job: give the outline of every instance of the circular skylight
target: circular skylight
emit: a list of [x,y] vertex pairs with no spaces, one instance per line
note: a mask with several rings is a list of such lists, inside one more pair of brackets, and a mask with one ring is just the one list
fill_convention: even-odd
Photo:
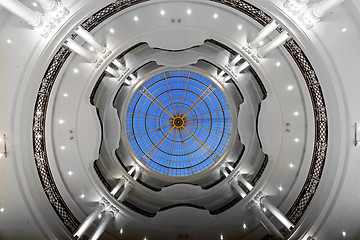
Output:
[[227,147],[230,140],[232,124],[232,118],[229,104],[223,92],[212,80],[201,74],[186,70],[174,70],[160,73],[150,78],[137,88],[128,105],[126,116],[126,130],[129,143],[135,155],[141,163],[150,169],[158,173],[169,176],[180,177],[188,176],[202,172],[212,166],[220,159]]

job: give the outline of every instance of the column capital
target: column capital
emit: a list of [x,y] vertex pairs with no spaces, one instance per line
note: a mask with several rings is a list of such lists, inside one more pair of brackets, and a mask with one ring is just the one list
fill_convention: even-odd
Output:
[[123,180],[125,182],[129,181],[128,180],[128,178],[124,175],[123,175],[118,179],[119,181]]
[[99,204],[106,206],[107,206],[111,203],[103,196],[99,202]]
[[234,178],[238,178],[240,176],[241,177],[240,171],[236,171],[233,176]]
[[254,207],[260,209],[261,207],[260,202],[254,199],[250,201],[247,205],[248,209],[250,209]]
[[236,182],[238,181],[235,177],[231,177],[233,178],[230,178],[228,182],[230,185],[234,182],[238,183]]
[[266,195],[261,191],[259,191],[254,197],[254,199],[260,203],[263,198],[266,198]]

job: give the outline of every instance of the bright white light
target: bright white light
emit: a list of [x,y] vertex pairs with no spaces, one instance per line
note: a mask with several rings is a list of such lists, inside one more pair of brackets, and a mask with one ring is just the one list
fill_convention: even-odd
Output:
[[220,236],[220,240],[224,240],[224,238],[222,234]]
[[12,43],[12,40],[11,39],[7,39],[7,43],[10,43],[8,44]]
[[263,211],[264,212],[266,212],[266,208],[264,206]]
[[0,208],[0,212],[4,212],[6,210],[4,208]]
[[115,33],[115,30],[112,28],[110,28],[109,31],[111,34]]
[[295,138],[294,140],[295,142],[299,142],[300,141],[299,138]]
[[120,234],[123,234],[123,229],[121,227],[120,231]]
[[67,148],[65,146],[61,146],[60,148],[61,150],[65,150]]
[[73,69],[74,74],[75,73],[79,73],[79,71],[76,67],[75,69]]
[[98,215],[99,220],[102,216],[101,214],[98,214]]
[[69,177],[70,176],[74,174],[73,173],[70,169],[68,172]]
[[292,89],[293,91],[293,86],[291,85],[290,84],[287,88],[287,90],[291,91]]
[[290,168],[293,168],[294,166],[293,162],[292,164],[291,162],[289,165]]
[[344,28],[340,31],[345,32],[347,31],[347,28]]
[[147,240],[146,236],[145,238],[144,236],[144,240]]
[[140,19],[136,16],[134,16],[134,21],[138,21]]
[[243,229],[246,229],[247,227],[246,223],[243,223]]
[[240,23],[237,27],[239,31],[240,30],[243,28],[241,24]]
[[64,97],[68,97],[68,94],[66,93],[63,94]]
[[187,9],[186,13],[189,15],[191,15],[192,11],[191,9]]
[[83,194],[79,197],[83,199],[85,196],[84,194]]
[[165,11],[162,9],[160,12],[160,13],[163,17],[165,15]]
[[277,67],[281,66],[281,64],[282,63],[278,62],[276,64]]
[[259,46],[263,46],[264,45],[264,41],[260,41],[259,44]]
[[342,233],[343,237],[347,236],[346,235],[346,232],[344,230]]
[[295,113],[294,111],[294,116],[298,116],[299,114],[300,113],[296,111]]
[[213,18],[216,19],[218,18],[218,14],[216,12],[214,15],[213,13]]
[[36,2],[34,2],[31,4],[35,7],[39,6],[38,5]]
[[58,122],[60,123],[58,124],[63,124],[64,122],[63,118],[62,120],[61,118]]
[[94,47],[90,46],[89,49],[90,51],[94,51],[95,50]]
[[278,190],[279,188],[279,191],[281,191],[283,190],[282,186],[279,186]]
[[4,158],[5,156],[5,154],[1,152],[0,153],[0,158]]

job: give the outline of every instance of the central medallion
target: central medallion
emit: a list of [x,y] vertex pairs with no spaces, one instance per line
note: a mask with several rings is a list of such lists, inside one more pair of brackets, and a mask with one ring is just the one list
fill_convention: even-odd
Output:
[[178,128],[182,128],[183,127],[185,122],[183,118],[181,117],[175,117],[172,122],[173,122],[174,127]]

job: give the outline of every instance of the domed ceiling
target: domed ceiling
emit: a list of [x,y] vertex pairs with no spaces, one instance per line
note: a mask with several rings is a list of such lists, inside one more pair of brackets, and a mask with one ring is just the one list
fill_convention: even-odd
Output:
[[[26,47],[29,58],[22,69],[22,84],[18,86],[19,98],[14,106],[13,138],[7,133],[9,156],[28,160],[16,162],[17,180],[25,190],[22,194],[37,227],[42,233],[34,233],[38,238],[81,239],[313,239],[315,222],[319,213],[328,209],[320,206],[340,184],[343,174],[329,180],[329,176],[335,176],[348,160],[333,161],[346,153],[337,141],[347,138],[343,135],[342,94],[329,68],[330,63],[323,64],[324,51],[316,48],[317,36],[311,28],[317,22],[295,22],[299,9],[295,9],[305,1],[180,1],[63,1],[59,13],[63,14],[47,37],[42,37],[18,19],[4,29],[2,35],[19,25],[35,36]],[[23,1],[29,8],[38,11],[40,6]],[[20,150],[12,150],[15,142],[24,147]],[[350,233],[337,229],[341,238]],[[12,235],[13,240],[22,238]]]

